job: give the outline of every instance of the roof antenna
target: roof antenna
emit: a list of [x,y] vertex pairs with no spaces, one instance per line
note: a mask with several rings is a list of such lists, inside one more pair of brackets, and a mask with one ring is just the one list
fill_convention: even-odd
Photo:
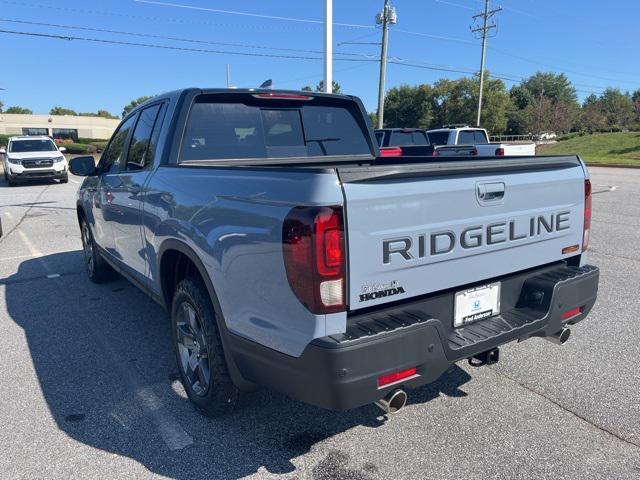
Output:
[[272,79],[268,79],[261,84],[259,88],[264,89],[272,89],[273,87],[273,83]]

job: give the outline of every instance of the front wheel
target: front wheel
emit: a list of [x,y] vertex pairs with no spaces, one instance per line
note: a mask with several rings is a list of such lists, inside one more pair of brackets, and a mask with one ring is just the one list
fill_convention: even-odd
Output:
[[115,273],[108,263],[103,259],[98,250],[88,223],[84,220],[82,220],[81,227],[81,232],[86,271],[90,280],[95,283],[103,283],[113,278]]
[[68,180],[68,175],[63,176],[65,177],[60,178],[60,183],[65,184],[63,183],[68,183],[69,179]]
[[239,393],[230,376],[224,354],[214,310],[206,288],[200,279],[187,278],[178,283],[173,299],[171,313],[173,344],[181,379],[188,397],[199,411],[208,416],[220,416],[231,412],[237,404]]

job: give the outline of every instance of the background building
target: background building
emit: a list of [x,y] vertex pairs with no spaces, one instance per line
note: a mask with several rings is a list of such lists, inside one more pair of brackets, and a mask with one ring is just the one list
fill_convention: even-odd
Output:
[[101,117],[86,116],[54,115],[12,114],[0,113],[0,135],[48,135],[55,139],[77,142],[78,138],[109,139],[120,121],[119,119],[109,119]]

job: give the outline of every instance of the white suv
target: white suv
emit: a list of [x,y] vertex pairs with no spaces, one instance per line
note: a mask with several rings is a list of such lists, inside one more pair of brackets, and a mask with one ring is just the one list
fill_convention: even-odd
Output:
[[48,136],[17,136],[10,138],[6,149],[0,147],[0,154],[3,154],[3,166],[5,180],[12,186],[18,182],[33,179],[42,179],[46,178],[57,179],[62,183],[68,182],[68,164],[61,152],[65,151],[64,147],[59,148]]

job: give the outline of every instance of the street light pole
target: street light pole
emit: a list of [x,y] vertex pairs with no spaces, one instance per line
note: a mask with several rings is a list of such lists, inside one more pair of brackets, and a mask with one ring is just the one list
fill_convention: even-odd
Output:
[[325,0],[324,17],[324,92],[328,93],[332,93],[333,79],[332,58],[333,52],[332,53],[333,16],[333,0]]

